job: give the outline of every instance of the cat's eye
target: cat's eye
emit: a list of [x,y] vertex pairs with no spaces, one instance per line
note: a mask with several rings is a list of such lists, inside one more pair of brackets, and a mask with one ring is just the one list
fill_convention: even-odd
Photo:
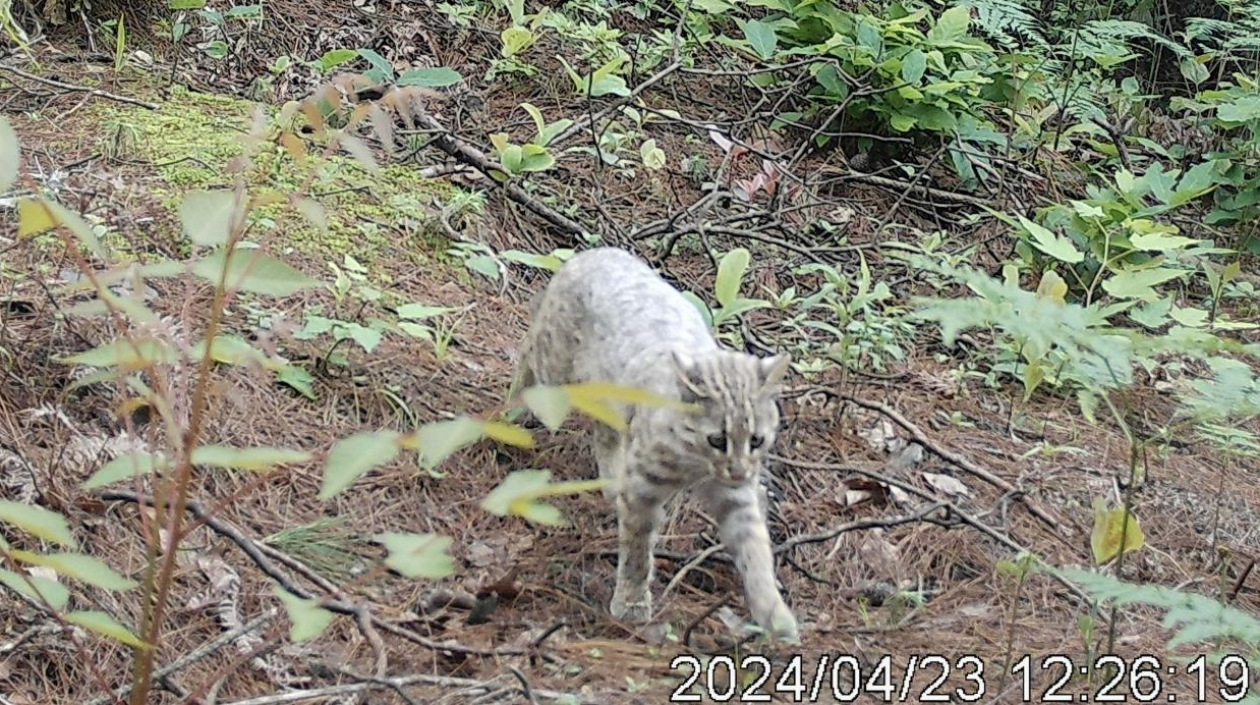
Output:
[[707,441],[710,446],[718,450],[725,450],[727,443],[727,437],[725,433],[718,433],[714,434],[707,435]]
[[764,436],[760,435],[751,435],[749,442],[750,448],[754,450],[759,448],[763,445],[765,441]]

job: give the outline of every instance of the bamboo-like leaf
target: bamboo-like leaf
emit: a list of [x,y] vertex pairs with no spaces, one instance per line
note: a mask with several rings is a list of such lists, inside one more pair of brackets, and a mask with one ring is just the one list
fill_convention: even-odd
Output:
[[170,460],[163,455],[144,452],[135,452],[118,456],[104,465],[87,480],[82,486],[84,490],[93,490],[126,479],[130,479],[136,475],[146,475],[170,468]]
[[107,613],[99,611],[74,611],[64,615],[65,621],[79,626],[103,636],[134,647],[146,649],[150,647],[129,629],[121,624]]
[[22,530],[38,538],[71,548],[77,548],[77,543],[64,516],[59,513],[38,506],[7,500],[0,500],[0,523],[4,523]]
[[330,499],[346,489],[358,478],[377,467],[392,461],[400,452],[400,433],[389,431],[359,433],[339,440],[331,449],[325,464],[322,486],[318,497],[322,500]]
[[423,578],[436,579],[452,575],[455,571],[454,561],[448,552],[453,540],[449,537],[431,534],[393,533],[385,533],[374,536],[389,552],[384,564],[407,578]]
[[320,601],[316,599],[304,599],[294,595],[277,585],[272,592],[280,599],[291,621],[290,640],[299,643],[319,637],[331,623],[335,616],[332,612],[318,606]]
[[27,564],[47,567],[59,574],[106,590],[117,591],[130,590],[139,584],[118,573],[106,563],[94,557],[79,553],[60,553],[44,554],[15,550],[9,553],[19,561]]
[[220,445],[204,445],[193,449],[192,462],[197,465],[255,471],[267,471],[278,465],[286,465],[307,462],[312,456],[308,452],[283,448],[269,447],[256,447],[236,448]]

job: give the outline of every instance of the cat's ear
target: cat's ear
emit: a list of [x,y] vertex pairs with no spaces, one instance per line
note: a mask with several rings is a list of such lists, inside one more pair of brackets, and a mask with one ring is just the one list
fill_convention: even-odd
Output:
[[786,375],[790,365],[790,356],[786,354],[781,354],[770,357],[758,359],[758,370],[762,383],[762,392],[765,393],[777,390]]
[[697,383],[698,375],[698,367],[696,359],[688,353],[677,351],[671,351],[671,359],[675,374],[680,386],[681,400],[685,403],[693,403],[705,397],[701,388]]

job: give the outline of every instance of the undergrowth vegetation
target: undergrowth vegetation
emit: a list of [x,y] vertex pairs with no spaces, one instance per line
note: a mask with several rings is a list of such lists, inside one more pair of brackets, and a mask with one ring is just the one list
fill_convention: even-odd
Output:
[[[476,299],[452,306],[401,296],[362,243],[390,239],[376,224],[339,219],[331,192],[366,190],[418,153],[437,150],[485,178],[454,188],[390,191],[388,212],[415,214],[439,257],[473,281],[506,290],[513,280],[556,271],[577,248],[602,242],[698,256],[714,270],[713,283],[687,292],[721,341],[736,349],[788,351],[802,380],[850,397],[847,381],[931,365],[944,372],[951,395],[994,393],[1008,402],[1006,435],[1034,437],[1028,455],[1062,453],[1036,410],[1067,398],[1082,421],[1121,433],[1126,447],[1115,497],[1094,496],[1089,570],[1057,566],[1027,551],[995,565],[1015,579],[1007,619],[1015,621],[1026,581],[1049,575],[1091,601],[1079,631],[1105,620],[1108,632],[1085,649],[1115,653],[1122,608],[1142,604],[1168,612],[1169,651],[1199,643],[1213,666],[1260,653],[1260,627],[1225,588],[1206,594],[1127,582],[1126,562],[1147,546],[1135,499],[1154,463],[1189,444],[1253,469],[1260,460],[1260,272],[1260,82],[1256,81],[1260,3],[1222,0],[1212,18],[1157,15],[1151,2],[1069,6],[1020,0],[882,1],[858,8],[827,0],[581,0],[563,3],[483,0],[436,6],[453,36],[488,42],[485,56],[466,65],[411,67],[370,47],[341,47],[312,56],[268,55],[264,95],[303,79],[320,82],[312,95],[257,111],[240,148],[166,179],[176,190],[165,203],[179,254],[158,255],[63,203],[36,177],[11,121],[0,117],[0,195],[14,191],[15,241],[67,253],[83,275],[63,291],[88,296],[60,315],[95,320],[110,337],[55,359],[76,369],[74,390],[99,384],[116,390],[129,435],[147,437],[148,447],[111,457],[72,492],[147,506],[143,569],[133,576],[80,549],[68,513],[25,502],[0,500],[0,583],[52,619],[132,648],[135,668],[117,699],[146,704],[156,686],[181,542],[230,498],[197,497],[197,473],[241,471],[257,493],[278,468],[318,468],[322,503],[404,456],[440,483],[449,457],[480,442],[532,450],[536,439],[513,411],[525,408],[554,431],[574,412],[619,428],[624,405],[671,403],[642,391],[598,384],[531,388],[501,402],[487,389],[485,405],[422,424],[394,389],[377,390],[408,416],[402,427],[354,432],[324,447],[234,445],[205,439],[219,399],[214,374],[224,368],[251,369],[313,404],[328,376],[353,376],[390,339],[423,346],[439,367],[451,362]],[[200,62],[248,74],[256,45],[274,20],[263,5],[172,0],[155,28],[168,42],[170,66]],[[451,534],[390,532],[372,536],[385,556],[356,574],[331,552],[340,590],[368,584],[385,573],[432,581],[455,573]],[[484,512],[552,527],[566,524],[555,498],[599,489],[599,481],[554,479],[552,469],[511,471],[478,505]],[[445,127],[440,93],[472,82],[509,95],[523,84],[545,86],[477,138]],[[372,616],[344,598],[274,581],[295,642],[316,639],[340,618],[370,622]],[[498,198],[568,239],[560,247],[500,246],[464,234],[483,229],[489,200]],[[631,185],[672,206],[682,183],[701,195],[661,217],[611,218],[611,201],[583,192],[582,169]],[[199,331],[177,326],[144,296],[147,283],[191,280],[202,291],[187,302],[203,308]],[[841,173],[848,182],[895,193],[884,213],[871,217],[837,205],[812,176]],[[743,125],[693,119],[688,83],[744,91]],[[97,28],[110,42],[115,77],[146,71],[126,45],[135,28],[113,17]],[[319,351],[302,360],[224,323],[241,310],[258,330],[282,330]],[[142,592],[143,612],[134,623],[79,595],[80,587],[106,593]],[[332,232],[315,251],[324,268],[307,272],[291,260],[290,232]],[[119,121],[110,132],[108,158],[121,161],[147,149],[134,123]],[[13,45],[27,45],[31,18],[0,2],[0,22]],[[161,431],[145,435],[129,419],[143,408]],[[103,693],[123,684],[99,669],[92,675]],[[314,293],[321,303],[284,310],[282,302]],[[1222,697],[1244,691],[1242,682],[1221,677]],[[285,532],[277,542],[316,541]],[[1152,393],[1169,408],[1149,412]],[[21,351],[0,348],[0,365]]]

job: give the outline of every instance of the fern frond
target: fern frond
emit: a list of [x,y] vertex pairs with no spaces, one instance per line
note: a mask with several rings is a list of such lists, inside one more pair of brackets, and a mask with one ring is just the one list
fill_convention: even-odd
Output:
[[969,0],[962,4],[974,10],[978,30],[988,36],[998,44],[1008,49],[1023,46],[1046,46],[1048,42],[1041,28],[1041,21],[1030,6],[1030,0]]

